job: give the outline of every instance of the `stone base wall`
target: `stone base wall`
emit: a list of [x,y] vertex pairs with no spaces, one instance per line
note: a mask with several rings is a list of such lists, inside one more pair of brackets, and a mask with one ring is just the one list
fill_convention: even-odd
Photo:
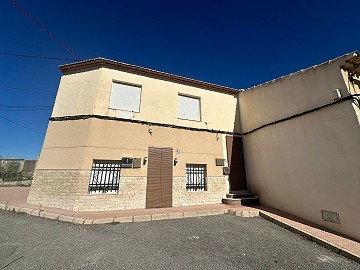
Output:
[[[146,204],[146,191],[147,177],[120,177],[120,184],[119,193],[113,194],[88,194],[88,185],[91,173],[89,170],[36,170],[32,186],[30,190],[27,202],[33,204],[78,211],[105,211],[131,209],[144,209]],[[173,177],[173,206],[182,206],[221,203],[221,198],[223,198],[228,190],[228,182],[226,177],[207,177],[207,191],[193,192],[186,191],[186,177]]]
[[146,201],[146,187],[147,177],[120,177],[119,193],[109,194],[87,194],[88,183],[89,179],[86,184],[82,189],[80,194],[75,198],[75,205],[74,210],[83,211],[107,211],[114,210],[137,209],[144,209]]
[[173,206],[184,206],[193,205],[210,204],[214,204],[221,203],[221,199],[224,198],[229,189],[229,184],[226,176],[219,177],[207,177],[207,191],[186,191],[186,177],[174,177],[173,182]]
[[82,211],[94,211],[115,210],[145,208],[146,192],[146,177],[120,177],[120,184],[119,193],[113,194],[88,194],[88,187],[91,171],[89,170],[36,170],[33,182],[27,201],[28,203],[71,210]]
[[33,181],[28,197],[27,202],[31,204],[35,204],[65,209],[70,210],[74,210],[75,204],[75,198],[80,193],[79,186],[80,183],[88,183],[91,171],[87,170],[35,170]]

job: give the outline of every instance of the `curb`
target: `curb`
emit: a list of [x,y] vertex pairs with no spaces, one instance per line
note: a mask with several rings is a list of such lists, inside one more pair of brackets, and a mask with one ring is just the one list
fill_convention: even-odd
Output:
[[259,216],[259,211],[238,211],[230,209],[231,210],[212,210],[190,211],[183,212],[165,213],[158,213],[150,215],[144,215],[124,216],[108,218],[89,219],[79,218],[72,216],[68,216],[60,214],[55,214],[50,212],[46,212],[40,209],[35,209],[23,208],[5,204],[0,204],[0,210],[11,211],[13,212],[27,214],[33,216],[54,220],[76,224],[84,225],[111,224],[136,222],[155,221],[173,219],[196,217],[200,217],[216,215],[228,214],[237,216],[242,217],[254,217]]
[[258,217],[260,215],[260,211],[256,210],[248,211],[242,211],[230,209],[228,212],[228,214],[233,215],[240,217]]
[[319,237],[312,235],[312,234],[300,229],[286,223],[267,214],[262,211],[260,211],[259,216],[281,227],[299,235],[304,237],[308,240],[315,242],[315,243],[333,251],[334,252],[346,257],[351,260],[356,261],[354,262],[360,263],[360,256],[349,251],[335,244],[329,242]]

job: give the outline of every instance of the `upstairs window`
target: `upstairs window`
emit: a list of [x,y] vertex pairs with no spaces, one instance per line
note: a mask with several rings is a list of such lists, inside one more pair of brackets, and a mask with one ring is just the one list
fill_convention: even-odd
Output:
[[139,86],[129,85],[113,82],[112,84],[112,88],[109,108],[112,109],[128,111],[135,112],[139,112],[140,103],[141,87]]
[[200,98],[191,97],[179,94],[178,97],[178,118],[182,119],[200,121]]

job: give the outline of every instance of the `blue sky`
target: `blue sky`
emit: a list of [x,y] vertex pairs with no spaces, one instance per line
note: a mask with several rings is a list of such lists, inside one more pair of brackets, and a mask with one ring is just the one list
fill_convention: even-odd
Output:
[[[358,1],[224,1],[183,0],[179,1],[166,0],[156,1],[130,0],[126,1],[76,1],[70,0],[52,1],[13,0],[55,36],[83,59],[103,57],[205,81],[236,88],[246,88],[322,62],[359,49],[360,39],[358,32],[360,25],[358,13]],[[0,55],[0,106],[52,106],[54,101],[61,74],[57,66],[73,61],[41,60]],[[16,8],[9,0],[1,0],[0,5],[0,52],[75,59],[73,55],[53,39]],[[36,158],[40,153],[50,115],[52,110],[44,107],[42,111],[7,111],[0,107],[0,157],[13,157]],[[5,86],[45,93],[44,95],[7,88],[1,86]]]

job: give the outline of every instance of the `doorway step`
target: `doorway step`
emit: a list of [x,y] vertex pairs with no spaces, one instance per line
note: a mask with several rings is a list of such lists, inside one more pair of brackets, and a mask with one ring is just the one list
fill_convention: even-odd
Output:
[[222,201],[223,204],[232,205],[251,205],[258,204],[260,198],[253,193],[252,193],[248,190],[239,190],[237,191],[231,191],[230,193],[226,194],[226,198],[223,198]]

